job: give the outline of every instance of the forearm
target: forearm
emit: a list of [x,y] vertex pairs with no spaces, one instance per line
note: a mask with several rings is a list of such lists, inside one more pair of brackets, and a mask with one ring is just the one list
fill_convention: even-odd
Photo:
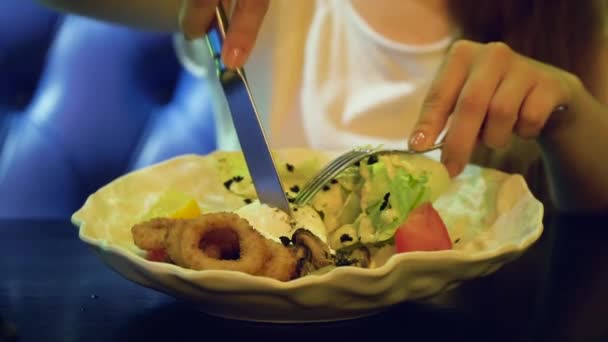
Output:
[[41,3],[60,11],[67,12],[122,24],[144,29],[159,31],[178,31],[178,15],[181,0],[94,0],[37,0]]
[[540,140],[551,186],[552,195],[558,210],[565,211],[608,211],[608,107],[595,100],[591,95],[582,90],[572,102],[569,111],[554,120],[547,129],[548,133],[542,136]]

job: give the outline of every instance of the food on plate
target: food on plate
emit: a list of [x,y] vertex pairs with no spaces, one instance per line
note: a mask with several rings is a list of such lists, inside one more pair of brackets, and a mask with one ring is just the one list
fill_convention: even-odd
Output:
[[297,250],[291,249],[270,240],[266,240],[266,246],[269,253],[269,256],[264,265],[261,271],[261,275],[283,281],[287,281],[295,278],[298,274],[298,260]]
[[[157,204],[131,230],[135,245],[147,252],[150,260],[168,262],[193,270],[231,270],[287,281],[312,274],[322,274],[338,267],[350,266],[364,268],[380,267],[394,254],[416,251],[439,251],[453,248],[448,229],[433,206],[433,202],[446,190],[450,183],[449,175],[441,163],[423,156],[401,155],[374,155],[348,168],[329,183],[306,205],[292,207],[292,216],[258,201],[242,155],[233,152],[218,159],[218,168],[225,196],[241,198],[243,203],[232,210],[214,211],[202,213],[194,200],[185,194],[162,195],[159,201],[171,202],[170,206]],[[321,165],[315,159],[297,164],[285,163],[279,174],[290,199],[295,196],[308,179],[318,171]],[[183,208],[197,208],[187,210],[185,215]],[[159,207],[172,209],[155,210]]]
[[139,248],[150,251],[162,249],[166,249],[167,245],[167,238],[169,231],[169,229],[173,221],[169,218],[164,218],[160,217],[134,225],[131,230],[132,232],[134,242]]
[[234,213],[219,212],[203,214],[196,218],[184,219],[156,218],[136,224],[131,228],[135,244],[140,248],[149,252],[153,261],[170,262],[182,267],[195,270],[220,270],[239,271],[254,275],[260,275],[286,281],[333,264],[332,255],[327,245],[314,234],[303,228],[295,230],[290,238],[283,236],[281,244],[266,238],[243,218]]
[[155,203],[142,218],[144,220],[158,217],[181,218],[191,218],[199,216],[201,212],[195,199],[188,195],[182,192],[174,190],[169,190],[164,192],[160,198]]
[[[140,248],[156,254],[163,250],[166,257],[164,261],[171,262],[182,267],[195,270],[222,270],[239,271],[255,275],[263,275],[282,280],[289,280],[295,275],[297,263],[295,249],[290,249],[280,244],[265,238],[244,219],[233,213],[219,212],[203,214],[197,218],[184,219],[156,218],[136,224],[132,229],[135,244]],[[148,234],[154,239],[141,239]]]
[[312,199],[312,206],[323,216],[332,247],[337,249],[359,244],[370,245],[391,241],[397,228],[403,223],[412,210],[423,203],[434,201],[449,185],[449,177],[443,165],[424,157],[397,155],[372,156],[345,170]]
[[394,239],[395,243],[396,252],[400,253],[414,251],[435,251],[448,249],[452,249],[452,243],[446,227],[440,216],[430,203],[424,203],[411,211],[404,223],[397,228]]
[[169,243],[175,243],[177,248],[167,248],[169,257],[183,267],[196,270],[217,269],[240,271],[251,274],[255,274],[259,272],[268,257],[268,252],[262,236],[258,233],[244,220],[234,214],[220,213],[203,215],[199,218],[194,219],[177,221],[177,226],[173,228],[179,231],[175,240]]

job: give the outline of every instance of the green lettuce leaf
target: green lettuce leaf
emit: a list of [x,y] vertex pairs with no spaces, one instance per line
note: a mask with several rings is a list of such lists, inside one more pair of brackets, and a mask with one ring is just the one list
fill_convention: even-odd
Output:
[[388,181],[387,186],[388,190],[384,194],[381,201],[375,203],[368,210],[368,214],[371,219],[376,230],[376,240],[380,242],[391,239],[394,235],[396,230],[406,219],[409,213],[415,208],[422,203],[429,200],[430,196],[430,190],[427,184],[427,178],[423,176],[416,177],[401,168],[396,168],[394,177]]

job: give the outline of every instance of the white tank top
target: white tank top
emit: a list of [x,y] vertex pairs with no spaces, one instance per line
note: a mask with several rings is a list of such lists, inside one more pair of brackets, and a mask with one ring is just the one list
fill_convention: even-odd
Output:
[[[368,144],[404,147],[419,113],[423,99],[451,40],[450,36],[429,45],[406,45],[387,39],[369,26],[348,0],[315,0],[309,27],[293,27],[292,30],[306,30],[303,48],[304,58],[299,70],[283,70],[279,67],[282,63],[264,62],[264,54],[273,46],[264,46],[264,35],[275,29],[270,23],[261,31],[258,43],[246,68],[265,128],[273,148],[301,146],[321,149],[342,150]],[[300,83],[290,99],[277,99],[294,103],[293,110],[285,110],[286,106],[271,106],[272,98],[280,84],[269,84],[273,73],[300,73],[301,77],[295,77]],[[234,149],[239,147],[228,114],[220,100],[217,105],[218,149]],[[196,53],[187,50],[182,43],[177,44],[178,52],[187,68],[192,70],[191,58],[204,58],[205,53]],[[291,32],[279,32],[272,44],[282,44],[281,39],[289,39]],[[295,15],[299,14],[273,13],[272,6],[266,20],[272,21],[272,15]]]

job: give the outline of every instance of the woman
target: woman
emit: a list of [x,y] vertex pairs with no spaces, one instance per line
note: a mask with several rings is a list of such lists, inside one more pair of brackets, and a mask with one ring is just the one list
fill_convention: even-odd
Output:
[[[240,0],[235,8],[223,55],[224,61],[234,67],[247,63],[247,70],[274,146],[306,145],[316,148],[342,149],[368,143],[404,146],[408,136],[411,147],[421,149],[433,143],[449,121],[442,158],[451,175],[458,175],[466,163],[471,162],[524,174],[537,195],[544,198],[550,188],[554,205],[563,210],[608,210],[608,163],[601,159],[601,151],[608,149],[608,39],[605,20],[608,6],[606,1],[510,1],[384,0],[380,1],[350,0],[286,1]],[[154,28],[175,29],[179,27],[191,40],[203,36],[213,15],[217,0],[159,1],[94,1],[45,0],[57,7],[120,22]]]

